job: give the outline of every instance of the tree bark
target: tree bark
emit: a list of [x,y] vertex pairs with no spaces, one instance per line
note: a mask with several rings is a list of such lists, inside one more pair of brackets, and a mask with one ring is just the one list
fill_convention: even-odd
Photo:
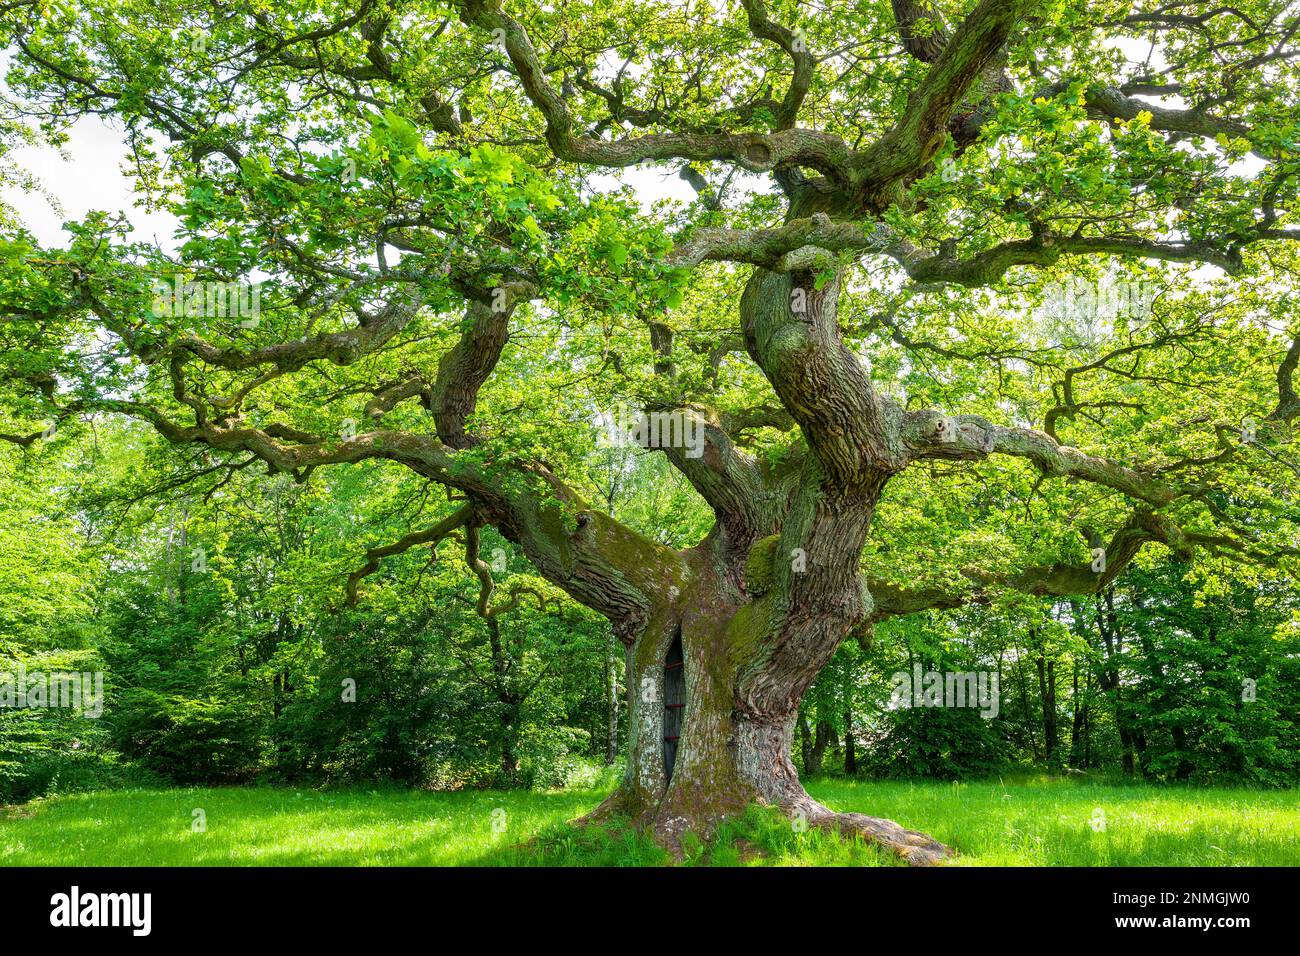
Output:
[[801,786],[791,755],[799,699],[808,684],[802,672],[765,672],[765,686],[780,694],[785,708],[746,712],[740,708],[746,671],[755,667],[750,606],[735,609],[701,599],[711,588],[705,586],[689,596],[700,599],[683,601],[681,625],[686,701],[671,782],[667,780],[663,759],[664,693],[664,659],[677,630],[670,619],[654,620],[628,651],[628,705],[631,729],[627,775],[619,789],[588,819],[603,819],[618,813],[653,831],[663,844],[676,849],[687,831],[707,836],[727,817],[741,812],[751,803],[767,804],[811,825],[863,836],[917,865],[933,864],[950,855],[950,851],[930,837],[889,821],[856,814],[838,814],[812,799]]
[[610,646],[606,655],[606,687],[608,718],[608,730],[605,762],[605,766],[611,766],[617,761],[619,741],[618,737],[619,701],[617,687],[616,652],[616,643],[611,637]]
[[801,750],[802,764],[805,773],[811,773],[810,768],[814,762],[813,745],[813,733],[805,716],[801,714],[798,721],[800,746]]
[[844,771],[846,775],[851,776],[856,775],[857,771],[856,752],[852,723],[853,717],[852,710],[849,706],[845,712],[844,765]]
[[829,723],[820,719],[817,723],[810,755],[810,763],[805,766],[805,772],[809,775],[821,774],[826,751],[833,739],[833,731]]
[[[681,462],[685,474],[719,514],[713,535],[683,555],[686,564],[668,602],[652,602],[640,631],[626,636],[630,742],[627,775],[623,785],[593,816],[621,813],[652,829],[665,845],[677,847],[686,831],[709,835],[720,821],[757,801],[809,825],[860,835],[917,864],[937,863],[952,852],[932,838],[887,820],[832,811],[806,794],[791,758],[800,700],[850,630],[871,619],[872,599],[858,565],[874,509],[892,472],[903,465],[881,434],[883,412],[858,362],[838,340],[838,278],[816,287],[812,279],[757,270],[742,296],[741,313],[747,347],[803,429],[813,451],[773,491],[768,475],[759,495],[735,495],[735,482],[720,483],[716,476],[744,474],[747,464],[725,443],[712,444],[701,460]],[[664,764],[665,662],[670,647],[680,633],[685,679],[685,701],[670,781]],[[844,403],[809,403],[819,386],[846,396]]]
[[[1145,748],[1145,741],[1135,729],[1135,722],[1131,709],[1124,698],[1120,676],[1120,661],[1123,650],[1123,636],[1120,630],[1114,602],[1114,589],[1110,586],[1098,600],[1097,626],[1102,642],[1102,663],[1099,673],[1099,685],[1111,702],[1118,735],[1121,743],[1121,761],[1123,773],[1129,777],[1142,768],[1141,755]],[[1135,752],[1139,758],[1135,766]]]
[[519,764],[516,745],[519,728],[519,719],[522,703],[515,691],[512,672],[519,662],[512,660],[501,633],[499,620],[495,617],[486,617],[485,622],[489,637],[493,678],[493,688],[496,699],[500,729],[500,768],[503,786],[515,786],[519,781]]
[[1058,735],[1056,700],[1055,661],[1047,659],[1040,653],[1036,660],[1039,681],[1044,745],[1044,760],[1049,767],[1057,757]]
[[1079,678],[1080,670],[1079,662],[1075,660],[1072,669],[1072,718],[1070,743],[1069,766],[1079,770],[1083,765],[1083,740],[1087,725],[1088,707],[1081,694]]
[[1024,715],[1024,725],[1029,739],[1030,749],[1036,761],[1040,759],[1040,751],[1036,735],[1034,731],[1034,721],[1027,690],[1028,682],[1026,677],[1023,659],[1017,658],[1016,672],[1020,679],[1021,702]]

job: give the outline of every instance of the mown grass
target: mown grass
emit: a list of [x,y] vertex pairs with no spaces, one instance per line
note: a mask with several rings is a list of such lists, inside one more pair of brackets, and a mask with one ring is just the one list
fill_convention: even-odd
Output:
[[1113,784],[1039,777],[1015,782],[937,783],[815,781],[807,787],[814,796],[837,811],[855,810],[895,819],[909,827],[926,832],[961,852],[954,865],[1013,866],[1292,866],[1300,864],[1300,792],[1131,784]]
[[[595,806],[604,793],[583,790],[540,793],[473,791],[448,793],[396,790],[315,791],[274,788],[208,788],[116,791],[65,796],[0,810],[0,865],[562,865],[648,866],[675,862],[651,842],[616,826],[575,830],[565,823]],[[961,851],[954,865],[1300,865],[1300,797],[1294,792],[1118,785],[1042,778],[965,784],[813,781],[809,792],[834,809],[888,817],[931,834]],[[754,809],[706,844],[686,842],[686,865],[892,865],[896,862],[868,846],[815,831],[801,832],[773,811]],[[196,829],[194,810],[202,810],[206,830]]]

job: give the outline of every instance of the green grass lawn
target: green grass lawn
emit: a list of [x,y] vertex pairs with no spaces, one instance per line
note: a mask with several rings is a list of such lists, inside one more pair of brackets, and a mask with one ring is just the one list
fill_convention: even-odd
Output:
[[[0,809],[0,865],[660,865],[669,861],[659,849],[627,833],[570,830],[563,823],[595,806],[603,794],[588,791],[526,792],[318,791],[271,788],[99,791]],[[809,792],[834,809],[885,816],[933,835],[961,852],[954,865],[1300,865],[1300,797],[1294,792],[1117,785],[1041,779],[959,784],[813,781]],[[773,812],[754,810],[706,846],[688,846],[688,864],[892,865],[894,861],[865,846],[816,832],[800,833]],[[194,810],[203,810],[207,830],[196,831]]]

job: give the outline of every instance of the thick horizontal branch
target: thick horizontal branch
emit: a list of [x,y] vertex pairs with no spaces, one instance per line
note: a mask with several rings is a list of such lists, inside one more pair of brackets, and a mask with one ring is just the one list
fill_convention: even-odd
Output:
[[430,384],[423,375],[418,373],[396,382],[376,389],[375,396],[366,406],[365,410],[367,415],[374,419],[378,419],[402,402],[410,398],[418,396],[422,405],[428,409],[432,408],[433,395]]
[[346,588],[348,606],[355,606],[358,599],[358,587],[362,579],[378,570],[382,559],[402,553],[422,544],[435,544],[445,538],[455,530],[464,526],[473,512],[471,506],[463,506],[430,528],[408,534],[391,544],[366,550],[366,564],[349,575]]
[[1091,455],[1061,443],[1044,432],[1031,429],[999,426],[978,415],[948,415],[932,410],[907,412],[903,426],[904,440],[913,459],[980,460],[991,454],[1000,454],[1023,458],[1033,462],[1043,474],[1052,477],[1068,477],[1111,488],[1155,507],[1164,506],[1187,492],[1166,485],[1153,476],[1109,459]]
[[469,494],[477,517],[496,526],[508,540],[518,543],[541,575],[588,607],[608,616],[620,637],[631,641],[647,618],[652,604],[671,605],[682,592],[683,557],[672,549],[650,541],[606,515],[589,509],[579,496],[540,463],[518,462],[487,466],[466,461],[433,436],[386,430],[365,433],[337,442],[296,443],[276,436],[302,434],[285,427],[248,428],[236,421],[226,428],[210,422],[187,426],[178,424],[157,408],[143,403],[107,399],[93,402],[95,410],[120,413],[149,422],[174,444],[200,444],[223,451],[248,451],[274,470],[302,478],[320,466],[381,459],[398,463],[431,480]]
[[[1028,239],[1008,241],[966,258],[931,253],[894,237],[889,227],[854,221],[833,220],[822,212],[772,228],[745,230],[710,228],[697,229],[676,245],[666,261],[673,266],[692,266],[705,261],[744,262],[779,272],[831,267],[838,252],[881,251],[897,261],[916,284],[952,283],[974,288],[993,285],[1014,266],[1029,265],[1042,268],[1054,265],[1064,255],[1107,255],[1216,265],[1230,274],[1238,274],[1243,264],[1237,247],[1209,242],[1165,242],[1133,236],[1061,236],[1043,232]],[[1300,238],[1260,233],[1243,238]],[[1243,236],[1233,238],[1238,245]]]
[[894,244],[884,247],[885,251],[899,262],[914,281],[920,284],[951,283],[973,288],[995,284],[1011,267],[1023,265],[1047,267],[1056,263],[1063,254],[1104,254],[1178,262],[1202,262],[1218,266],[1231,275],[1238,273],[1243,265],[1240,254],[1236,249],[1221,247],[1210,242],[1166,242],[1130,236],[1057,236],[1045,232],[1028,239],[1008,241],[967,258],[961,258],[925,253],[905,243]]
[[[1085,106],[1090,116],[1107,121],[1135,119],[1141,112],[1150,115],[1150,128],[1158,131],[1189,134],[1212,138],[1222,135],[1233,137],[1250,137],[1251,129],[1245,124],[1233,119],[1216,117],[1201,110],[1168,108],[1129,96],[1117,88],[1100,84],[1091,84],[1085,90]],[[1062,86],[1056,86],[1039,95],[1052,96],[1061,91]]]
[[880,247],[879,238],[871,233],[867,224],[854,221],[835,221],[822,212],[808,217],[794,219],[777,228],[743,230],[716,228],[696,229],[672,249],[666,262],[671,266],[686,267],[709,261],[743,262],[782,272],[811,267],[820,259],[829,259],[832,253],[843,251],[861,251]]
[[251,349],[216,346],[197,336],[187,335],[177,340],[172,347],[173,352],[189,352],[207,364],[230,370],[244,370],[270,364],[284,371],[295,371],[312,361],[327,360],[338,365],[352,364],[379,348],[401,332],[419,312],[424,300],[419,291],[407,290],[396,296],[377,313],[364,313],[356,327],[340,332],[325,333],[298,340],[288,341]]
[[1134,511],[1127,522],[1117,530],[1105,547],[1096,551],[1087,563],[1059,563],[1037,566],[1014,572],[999,572],[972,566],[960,570],[970,584],[956,588],[940,586],[913,588],[877,578],[868,578],[867,585],[874,599],[873,621],[929,610],[942,610],[989,602],[998,590],[1011,590],[1042,597],[1066,597],[1096,593],[1114,581],[1147,543],[1163,543],[1185,560],[1192,558],[1196,542],[1167,518],[1146,507]]

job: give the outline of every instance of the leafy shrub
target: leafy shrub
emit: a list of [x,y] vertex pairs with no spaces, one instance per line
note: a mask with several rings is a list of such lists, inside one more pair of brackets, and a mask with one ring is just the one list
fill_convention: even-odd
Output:
[[972,708],[918,707],[885,712],[881,719],[883,731],[870,742],[865,761],[868,770],[881,777],[925,777],[937,779],[961,779],[984,776],[1005,766],[1010,758],[1010,749],[989,721]]
[[262,722],[253,709],[241,701],[205,700],[162,694],[138,688],[124,693],[115,709],[112,723],[116,745],[127,755],[137,760],[146,768],[177,783],[234,782],[249,778],[256,770],[261,751]]

